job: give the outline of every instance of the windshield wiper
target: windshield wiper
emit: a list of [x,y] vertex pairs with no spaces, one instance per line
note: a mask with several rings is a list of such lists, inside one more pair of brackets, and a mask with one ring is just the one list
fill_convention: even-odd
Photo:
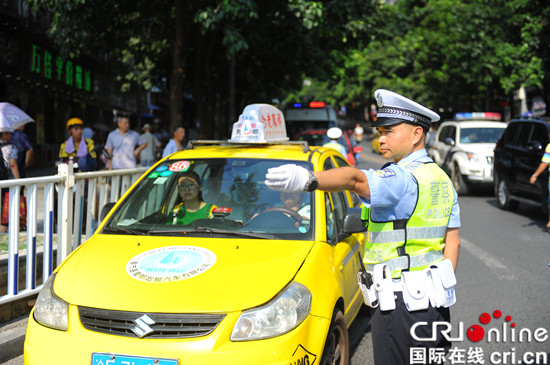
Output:
[[270,234],[258,233],[247,231],[238,231],[218,229],[216,228],[202,227],[190,228],[182,227],[176,229],[172,228],[168,229],[164,229],[150,230],[147,234],[160,234],[165,233],[169,234],[178,233],[182,233],[186,234],[193,233],[203,233],[218,234],[222,234],[241,237],[251,238],[268,239],[277,239],[277,236]]
[[146,235],[146,232],[126,227],[104,227],[102,232],[119,233],[124,233],[134,235]]

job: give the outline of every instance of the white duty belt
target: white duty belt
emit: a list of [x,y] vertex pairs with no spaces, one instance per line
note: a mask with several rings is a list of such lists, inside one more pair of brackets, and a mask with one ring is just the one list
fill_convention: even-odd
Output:
[[367,271],[374,272],[374,267],[381,264],[386,265],[391,272],[399,270],[404,270],[409,268],[413,268],[425,266],[444,259],[443,253],[439,250],[431,250],[426,253],[418,255],[412,256],[399,256],[379,263],[373,264],[367,264],[366,267]]

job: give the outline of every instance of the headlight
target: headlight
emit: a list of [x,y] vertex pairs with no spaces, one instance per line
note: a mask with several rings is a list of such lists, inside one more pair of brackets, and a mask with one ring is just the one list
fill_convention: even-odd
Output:
[[66,331],[68,328],[68,303],[62,300],[55,295],[53,291],[53,285],[56,274],[52,274],[45,283],[37,298],[34,310],[34,317],[36,321],[43,325],[54,329]]
[[297,282],[293,282],[276,297],[264,306],[245,311],[241,314],[234,327],[231,337],[232,341],[254,340],[274,337],[288,332],[295,328],[306,318],[310,311],[312,297],[310,291],[303,285]]
[[467,156],[469,161],[472,162],[480,162],[481,160],[479,155],[474,153],[468,153]]

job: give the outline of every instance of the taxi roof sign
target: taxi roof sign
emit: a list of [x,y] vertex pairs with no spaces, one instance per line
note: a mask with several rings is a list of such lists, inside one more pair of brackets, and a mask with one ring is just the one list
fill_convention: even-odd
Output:
[[285,122],[283,113],[274,106],[267,104],[252,104],[245,107],[237,122],[233,124],[232,135],[229,142],[238,143],[264,143],[288,141]]

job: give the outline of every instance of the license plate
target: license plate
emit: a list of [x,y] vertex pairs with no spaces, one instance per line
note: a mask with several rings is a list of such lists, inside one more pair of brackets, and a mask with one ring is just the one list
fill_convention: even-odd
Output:
[[179,361],[174,359],[169,359],[148,357],[134,356],[116,354],[100,353],[94,353],[92,356],[92,365],[179,365]]

